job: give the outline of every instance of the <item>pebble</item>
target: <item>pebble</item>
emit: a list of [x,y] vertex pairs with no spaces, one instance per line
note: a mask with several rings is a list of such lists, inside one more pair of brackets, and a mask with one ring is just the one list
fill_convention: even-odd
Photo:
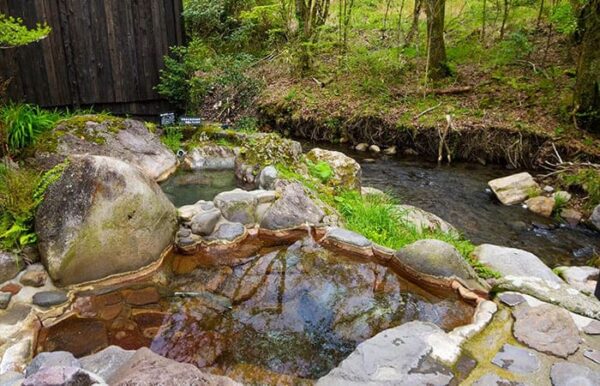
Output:
[[7,292],[13,294],[11,295],[15,295],[17,294],[21,291],[22,287],[18,284],[14,283],[9,283],[0,288],[0,292]]
[[369,146],[367,143],[361,143],[357,145],[356,144],[355,150],[362,152],[364,152],[368,150]]
[[518,294],[510,293],[501,293],[499,296],[500,300],[505,304],[511,307],[513,307],[525,302],[525,298],[522,296]]
[[583,328],[583,330],[586,334],[591,335],[600,335],[600,321],[594,320],[593,321]]
[[68,300],[68,299],[65,293],[61,291],[45,291],[37,293],[33,296],[33,304],[45,308],[47,308],[64,303]]
[[0,309],[4,309],[8,308],[8,306],[12,297],[12,294],[8,292],[1,292],[0,295]]
[[600,364],[600,351],[592,349],[589,349],[584,351],[583,355],[587,358],[598,364]]
[[20,283],[25,286],[36,287],[41,287],[45,285],[47,278],[47,272],[40,270],[31,270],[26,272],[22,275],[20,279]]
[[533,352],[509,344],[505,344],[492,360],[493,364],[509,371],[520,374],[528,374],[537,371],[540,367],[540,362],[537,356]]
[[369,151],[373,153],[379,153],[381,152],[381,148],[379,146],[375,145],[372,145],[369,147]]

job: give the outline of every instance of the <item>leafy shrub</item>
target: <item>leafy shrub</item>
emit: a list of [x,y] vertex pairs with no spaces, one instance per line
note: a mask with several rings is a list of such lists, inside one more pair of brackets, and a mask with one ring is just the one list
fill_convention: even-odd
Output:
[[299,161],[300,154],[293,149],[293,142],[289,140],[285,139],[274,133],[271,133],[250,138],[242,144],[241,153],[248,164],[261,165],[265,166],[274,164],[293,165]]
[[51,31],[51,28],[46,24],[39,24],[39,22],[35,28],[30,29],[25,26],[22,19],[9,16],[0,13],[0,49],[5,48],[16,47],[26,45],[46,38]]
[[520,31],[515,31],[510,35],[509,39],[500,42],[497,49],[495,52],[493,60],[494,64],[499,65],[507,65],[530,54],[533,50],[533,46],[524,32]]
[[552,8],[550,16],[550,22],[554,25],[558,32],[566,35],[570,35],[574,33],[577,29],[577,19],[575,13],[571,4],[567,2],[568,3],[561,2]]
[[63,162],[42,175],[36,172],[26,169],[18,169],[4,165],[0,170],[0,248],[8,250],[19,250],[28,245],[35,243],[37,239],[33,229],[33,222],[36,209],[42,203],[47,188],[61,177],[69,162]]
[[254,133],[258,131],[258,119],[254,117],[242,117],[236,121],[234,125],[234,129],[237,131],[248,133]]
[[56,112],[50,112],[28,104],[14,104],[5,107],[0,110],[0,118],[6,131],[3,139],[11,151],[16,151],[34,144],[39,136],[46,131],[51,129],[62,116]]

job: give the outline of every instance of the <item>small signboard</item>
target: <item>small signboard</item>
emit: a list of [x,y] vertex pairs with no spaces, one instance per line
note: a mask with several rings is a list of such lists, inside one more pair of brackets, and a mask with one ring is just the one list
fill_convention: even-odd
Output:
[[160,118],[161,126],[166,126],[173,125],[175,122],[175,113],[163,113],[165,114],[160,114]]
[[191,117],[183,116],[179,118],[179,123],[183,125],[196,126],[200,126],[202,123],[202,119],[198,117]]

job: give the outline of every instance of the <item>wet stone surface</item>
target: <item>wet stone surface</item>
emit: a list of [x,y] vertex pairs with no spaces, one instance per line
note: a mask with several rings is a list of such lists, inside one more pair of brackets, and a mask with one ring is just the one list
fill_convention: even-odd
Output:
[[493,359],[492,363],[502,368],[515,373],[524,374],[536,372],[540,367],[540,361],[534,353],[528,350],[513,346],[509,344],[505,344],[500,351]]

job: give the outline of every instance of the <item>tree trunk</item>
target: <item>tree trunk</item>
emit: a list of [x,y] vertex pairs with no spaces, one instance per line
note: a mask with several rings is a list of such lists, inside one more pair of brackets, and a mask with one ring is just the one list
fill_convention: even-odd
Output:
[[600,0],[590,0],[583,8],[580,15],[580,26],[583,26],[583,34],[581,46],[581,51],[577,68],[577,79],[575,88],[574,103],[575,118],[578,125],[589,130],[600,133]]
[[418,32],[418,24],[421,11],[422,4],[422,0],[415,0],[414,6],[413,17],[412,23],[409,31],[407,35],[405,43],[405,47],[408,47],[412,42]]
[[445,0],[426,0],[427,28],[427,44],[428,48],[427,53],[427,75],[429,79],[436,80],[449,76],[450,72],[446,62],[446,54],[444,38],[445,4]]
[[504,11],[503,16],[500,33],[500,40],[504,39],[506,24],[508,20],[510,5],[510,0],[504,0]]

